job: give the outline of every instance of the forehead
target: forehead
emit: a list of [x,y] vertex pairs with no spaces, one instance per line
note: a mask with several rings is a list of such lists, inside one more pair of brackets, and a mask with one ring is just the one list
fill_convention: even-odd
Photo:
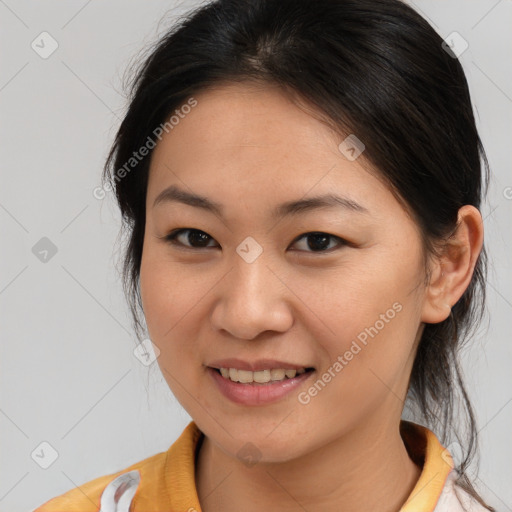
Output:
[[148,208],[163,189],[173,184],[196,191],[202,195],[209,191],[218,199],[226,198],[226,202],[235,200],[249,202],[250,196],[259,195],[281,202],[309,195],[336,193],[374,203],[389,192],[361,156],[352,162],[338,148],[345,136],[336,133],[308,110],[299,106],[279,88],[252,84],[227,84],[193,95],[196,105],[191,109],[184,109],[171,130],[163,134],[152,155],[148,195]]
[[[241,84],[225,84],[197,93],[193,97],[197,105],[187,113],[182,115],[177,124],[165,136],[170,147],[179,144],[184,148],[193,146],[196,151],[203,149],[211,153],[217,149],[224,154],[229,153],[230,147],[236,154],[244,149],[249,152],[253,148],[265,148],[265,153],[271,154],[275,150],[281,151],[285,149],[298,155],[322,148],[332,150],[333,144],[339,137],[332,129],[311,115],[313,111],[305,112],[306,106],[301,107],[278,87],[247,83]],[[256,149],[254,153],[262,153]],[[170,134],[174,135],[171,140]]]

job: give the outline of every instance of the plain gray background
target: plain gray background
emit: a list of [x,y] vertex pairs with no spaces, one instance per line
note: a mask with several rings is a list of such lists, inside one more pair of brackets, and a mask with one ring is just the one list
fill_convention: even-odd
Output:
[[[0,80],[1,155],[0,220],[2,252],[0,282],[1,331],[0,474],[0,511],[27,512],[47,500],[91,479],[120,470],[155,453],[167,450],[191,419],[171,394],[157,367],[146,367],[132,354],[136,343],[116,268],[120,219],[111,193],[103,201],[93,197],[103,163],[126,105],[121,90],[121,75],[137,53],[168,28],[178,14],[199,2],[143,1],[30,1],[0,0],[1,75]],[[477,484],[484,497],[500,511],[512,510],[512,488],[510,481],[512,406],[510,324],[512,301],[510,245],[512,194],[511,156],[512,130],[511,48],[512,2],[508,0],[415,1],[410,4],[425,16],[443,38],[456,31],[470,44],[460,58],[468,78],[480,133],[487,151],[493,176],[488,200],[482,210],[485,218],[486,242],[492,262],[488,285],[489,329],[481,328],[464,357],[464,368],[480,431],[480,472]],[[30,46],[46,30],[58,44],[57,50],[45,59]],[[44,236],[55,246],[45,262],[35,256]],[[49,463],[53,448],[59,456],[46,470],[40,466]],[[51,40],[45,35],[44,51],[51,49]]]

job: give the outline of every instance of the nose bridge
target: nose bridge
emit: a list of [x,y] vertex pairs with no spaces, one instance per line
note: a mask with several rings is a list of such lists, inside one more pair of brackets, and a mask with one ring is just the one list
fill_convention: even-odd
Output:
[[232,259],[231,270],[225,278],[220,300],[214,313],[214,322],[217,328],[227,330],[234,336],[241,338],[251,339],[257,336],[260,332],[268,330],[282,331],[288,328],[291,321],[291,315],[285,299],[286,288],[281,282],[269,264],[268,252],[264,251],[262,246],[252,237],[248,237],[237,247]]
[[240,255],[240,251],[247,250],[247,245],[240,245],[237,249],[237,255],[234,259],[234,265],[232,279],[233,280],[229,292],[230,297],[239,297],[243,300],[249,301],[253,300],[264,303],[268,303],[270,299],[270,288],[272,288],[272,284],[268,282],[272,273],[268,267],[268,259],[266,254],[262,253],[255,255],[254,248],[250,248],[244,255]]

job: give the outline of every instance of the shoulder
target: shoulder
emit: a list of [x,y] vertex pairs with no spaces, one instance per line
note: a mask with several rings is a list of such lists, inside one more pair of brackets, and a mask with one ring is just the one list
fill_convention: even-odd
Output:
[[489,512],[488,509],[483,506],[474,498],[460,486],[456,484],[457,473],[452,469],[447,479],[435,508],[433,512]]
[[191,509],[190,505],[197,505],[196,510],[200,509],[195,487],[194,470],[196,448],[203,434],[192,420],[176,441],[171,445],[167,451],[158,453],[115,473],[108,474],[92,480],[48,501],[30,512],[119,512],[132,511],[145,512],[149,510],[166,509],[187,510]]
[[139,482],[143,481],[146,483],[150,482],[152,486],[158,487],[159,479],[164,473],[164,469],[167,452],[161,452],[136,463],[118,472],[101,476],[78,486],[59,496],[53,498],[30,512],[96,512],[101,510],[106,497],[110,494],[124,494],[131,499],[138,490]]

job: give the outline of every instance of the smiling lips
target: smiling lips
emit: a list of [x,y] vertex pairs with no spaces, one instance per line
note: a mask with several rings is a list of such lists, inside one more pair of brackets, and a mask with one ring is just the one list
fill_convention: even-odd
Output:
[[302,366],[275,360],[259,360],[251,363],[237,359],[225,359],[212,362],[208,365],[207,369],[220,391],[225,397],[238,404],[251,405],[262,405],[274,402],[282,398],[296,388],[309,378],[314,371],[313,367]]

